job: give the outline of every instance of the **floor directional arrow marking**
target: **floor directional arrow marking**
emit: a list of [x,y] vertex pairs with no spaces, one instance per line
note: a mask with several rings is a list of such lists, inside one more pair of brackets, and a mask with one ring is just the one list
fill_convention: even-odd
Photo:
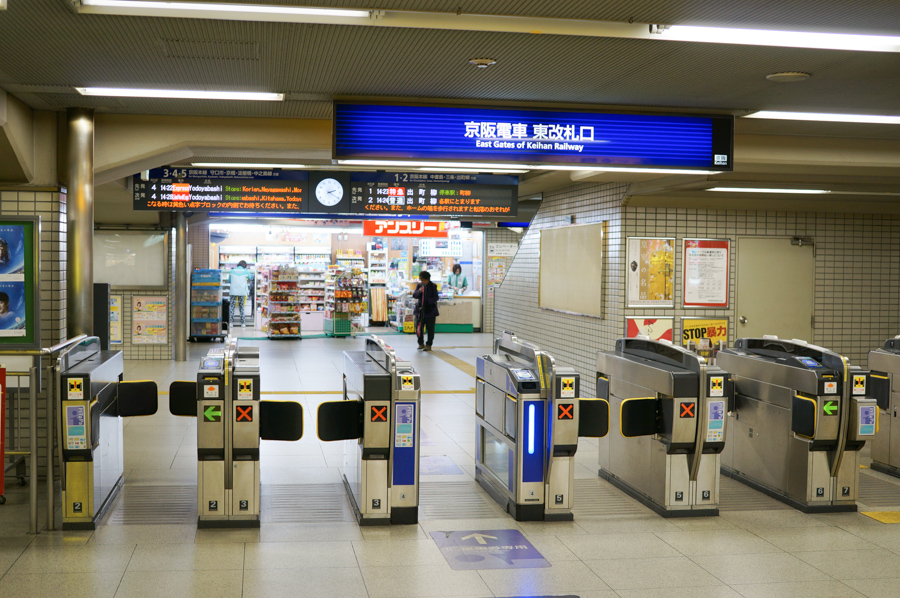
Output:
[[497,539],[497,537],[479,533],[473,533],[460,539],[462,540],[475,539],[477,543],[483,545],[487,544],[484,538]]

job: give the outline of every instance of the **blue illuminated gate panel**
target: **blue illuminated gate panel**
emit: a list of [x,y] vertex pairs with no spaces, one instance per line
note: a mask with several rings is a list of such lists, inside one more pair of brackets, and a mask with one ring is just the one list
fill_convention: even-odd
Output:
[[415,484],[416,451],[415,442],[415,433],[416,403],[401,403],[397,402],[395,406],[395,430],[393,466],[393,486],[410,486]]
[[544,474],[544,456],[545,452],[544,431],[544,420],[545,416],[544,403],[540,401],[526,401],[524,410],[525,414],[524,431],[522,442],[523,462],[523,482],[542,482]]
[[679,116],[546,111],[514,109],[334,103],[334,159],[473,160],[493,162],[597,164],[698,169],[732,170],[733,136],[733,116]]

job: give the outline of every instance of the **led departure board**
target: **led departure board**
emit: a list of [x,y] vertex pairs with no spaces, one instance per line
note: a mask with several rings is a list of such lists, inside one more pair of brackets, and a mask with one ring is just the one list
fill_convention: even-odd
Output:
[[214,211],[295,212],[308,211],[304,202],[308,187],[309,173],[305,171],[283,170],[272,170],[177,168],[152,169],[147,182],[135,175],[133,183],[134,208],[139,210],[188,211],[195,212]]
[[517,216],[517,178],[512,176],[468,174],[406,173],[353,173],[352,178],[351,212],[377,215],[410,214],[441,216]]
[[202,169],[196,168],[164,168],[151,170],[147,181],[135,175],[133,187],[135,210],[204,212],[306,214],[348,214],[395,215],[511,217],[517,215],[517,176],[449,173],[403,173],[327,171]]

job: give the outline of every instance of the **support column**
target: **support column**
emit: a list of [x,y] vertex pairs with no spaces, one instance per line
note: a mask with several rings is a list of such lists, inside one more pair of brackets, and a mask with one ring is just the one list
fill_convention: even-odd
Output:
[[175,263],[174,328],[175,361],[186,361],[187,357],[188,320],[187,311],[190,291],[188,287],[187,264],[187,237],[188,227],[186,217],[183,212],[175,213],[176,248]]
[[93,335],[93,267],[94,186],[94,113],[93,109],[77,108],[68,108],[67,113],[68,139],[67,182],[67,330],[69,338],[82,334]]

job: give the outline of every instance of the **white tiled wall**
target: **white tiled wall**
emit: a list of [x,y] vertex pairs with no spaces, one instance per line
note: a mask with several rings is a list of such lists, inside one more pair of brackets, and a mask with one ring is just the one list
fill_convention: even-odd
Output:
[[[734,273],[730,282],[731,308],[719,310],[686,310],[679,308],[681,293],[681,240],[686,237],[730,238],[735,249],[738,236],[812,236],[816,244],[815,314],[816,324],[812,341],[848,356],[853,364],[866,365],[866,352],[881,345],[885,339],[900,333],[900,221],[900,217],[880,215],[621,207],[627,186],[615,184],[588,184],[572,186],[546,196],[498,293],[495,309],[494,330],[512,329],[522,338],[536,342],[556,355],[557,362],[574,366],[581,372],[584,392],[594,392],[595,351],[611,349],[616,338],[623,336],[626,315],[675,317],[675,332],[678,339],[681,316],[715,316],[728,318],[730,332],[734,332]],[[579,224],[608,221],[608,250],[604,266],[603,319],[552,312],[537,307],[537,285],[539,273],[539,229],[569,224],[571,214]],[[625,239],[630,236],[676,236],[675,309],[625,309],[624,304]],[[731,273],[737,259],[733,250]],[[575,282],[571,292],[579,292]]]

